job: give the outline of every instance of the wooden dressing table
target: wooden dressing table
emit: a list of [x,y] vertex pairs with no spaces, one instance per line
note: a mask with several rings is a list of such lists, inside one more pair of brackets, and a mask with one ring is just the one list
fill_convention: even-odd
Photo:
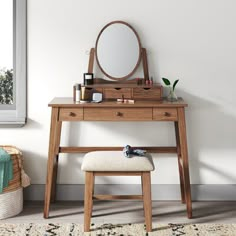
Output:
[[59,153],[84,153],[96,150],[122,150],[122,147],[61,147],[60,142],[62,122],[67,121],[119,121],[123,122],[128,121],[167,121],[174,122],[176,137],[176,147],[141,147],[152,153],[176,153],[178,157],[178,164],[180,180],[181,197],[182,203],[186,204],[188,218],[192,218],[192,211],[191,194],[189,174],[188,156],[186,130],[185,117],[185,108],[187,105],[182,98],[175,102],[169,102],[164,100],[158,101],[137,101],[133,104],[127,104],[121,103],[119,104],[115,101],[104,101],[101,103],[94,103],[76,104],[72,98],[54,98],[49,104],[52,110],[51,117],[51,122],[49,148],[48,157],[46,186],[45,193],[44,214],[44,218],[49,218],[49,213],[50,201],[54,203],[56,196],[56,184]]

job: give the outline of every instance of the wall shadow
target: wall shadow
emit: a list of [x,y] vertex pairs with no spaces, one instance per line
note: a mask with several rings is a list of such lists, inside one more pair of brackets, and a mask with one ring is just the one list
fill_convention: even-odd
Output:
[[[221,181],[219,184],[223,183],[236,184],[236,177],[235,172],[232,167],[236,165],[236,160],[233,155],[236,151],[236,147],[235,143],[236,137],[236,117],[235,113],[228,110],[220,104],[217,104],[199,97],[193,95],[181,90],[178,94],[181,94],[189,105],[186,109],[186,119],[188,144],[190,171],[191,179],[191,183],[195,184],[214,183],[214,176],[217,176],[217,180]],[[192,198],[194,199],[198,196],[198,192],[194,191]]]

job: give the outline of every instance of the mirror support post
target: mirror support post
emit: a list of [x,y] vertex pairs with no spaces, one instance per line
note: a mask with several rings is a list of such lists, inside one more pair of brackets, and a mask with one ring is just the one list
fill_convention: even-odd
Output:
[[142,53],[141,51],[142,55],[143,67],[144,76],[144,80],[148,80],[149,78],[148,66],[147,57],[146,49],[144,48],[142,48]]
[[91,48],[89,57],[88,72],[89,73],[93,73],[94,58],[95,54],[94,56],[95,52],[95,49],[93,48]]

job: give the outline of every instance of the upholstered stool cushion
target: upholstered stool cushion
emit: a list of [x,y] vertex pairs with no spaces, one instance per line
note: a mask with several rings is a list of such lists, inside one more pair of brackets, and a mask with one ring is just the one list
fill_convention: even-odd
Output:
[[122,151],[93,151],[95,152],[90,152],[85,155],[83,161],[81,169],[84,171],[150,171],[154,170],[154,166],[153,162],[152,157],[149,153],[145,156],[133,156],[130,158],[125,157]]

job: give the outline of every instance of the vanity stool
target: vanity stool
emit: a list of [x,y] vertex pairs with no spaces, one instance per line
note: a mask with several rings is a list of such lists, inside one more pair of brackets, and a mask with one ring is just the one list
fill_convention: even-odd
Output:
[[[92,212],[93,203],[93,199],[97,200],[101,200],[134,199],[143,200],[145,219],[147,233],[148,232],[152,231],[152,214],[151,191],[151,179],[150,172],[154,170],[154,166],[153,161],[151,155],[141,156],[133,156],[130,158],[125,157],[122,151],[94,151],[86,154],[84,157],[81,169],[85,172],[85,183],[84,206],[84,231],[86,232],[90,231],[90,224]],[[142,188],[142,195],[94,195],[94,181],[95,176],[141,176]]]

